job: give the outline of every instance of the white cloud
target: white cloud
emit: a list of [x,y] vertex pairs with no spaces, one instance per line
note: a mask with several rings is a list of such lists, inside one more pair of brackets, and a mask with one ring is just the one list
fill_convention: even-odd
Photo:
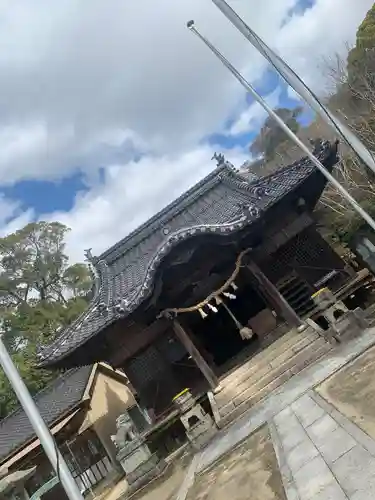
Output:
[[[194,17],[199,27],[237,64],[258,74],[262,67],[261,59],[209,0],[136,0],[91,0],[89,6],[82,0],[67,0],[51,7],[47,0],[31,3],[27,0],[15,0],[6,4],[0,19],[0,135],[12,133],[22,147],[0,154],[0,176],[9,182],[22,178],[59,177],[75,166],[78,158],[88,168],[96,168],[94,138],[109,134],[114,130],[128,130],[161,154],[193,147],[202,137],[220,128],[233,108],[242,100],[243,90],[214,57],[186,28],[186,21]],[[296,0],[278,0],[276,9],[274,0],[267,0],[253,17],[254,26],[263,34],[277,32],[285,13]],[[235,0],[234,5],[240,7],[248,16],[253,14],[257,1]]]
[[0,237],[1,237],[14,232],[23,227],[32,220],[35,215],[32,209],[22,211],[21,207],[19,202],[7,198],[3,195],[0,194]]
[[[65,224],[72,229],[68,237],[68,251],[72,258],[81,260],[83,255],[83,249],[92,247],[94,252],[98,254],[123,237],[180,195],[215,168],[215,164],[211,159],[214,153],[214,148],[202,146],[178,155],[171,154],[156,158],[148,157],[126,165],[114,165],[107,168],[105,184],[97,187],[86,194],[79,197],[71,213],[59,213],[49,214],[50,220],[58,220]],[[225,151],[226,158],[236,166],[240,166],[248,157],[240,151]]]
[[0,195],[0,227],[5,224],[10,219],[14,218],[16,212],[19,207],[18,203],[16,201],[7,199],[4,195]]
[[21,229],[29,223],[35,220],[35,214],[33,209],[29,208],[22,212],[18,212],[18,215],[16,215],[4,225],[0,225],[0,236],[5,236],[9,234],[13,233]]
[[327,80],[324,76],[324,61],[333,57],[337,54],[346,59],[348,46],[354,45],[356,32],[367,11],[373,6],[373,0],[322,0],[316,0],[315,5],[302,16],[294,16],[280,31],[275,46],[297,73],[317,92],[326,90]]
[[[301,10],[296,9],[295,14],[278,32],[276,37],[266,36],[265,41],[271,45],[274,50],[283,56],[292,67],[315,92],[321,93],[331,88],[331,78],[323,73],[327,70],[326,65],[338,55],[342,60],[346,59],[348,47],[354,45],[357,28],[363,19],[366,13],[373,6],[373,0],[359,0],[354,7],[352,0],[316,0],[314,5],[301,15]],[[265,112],[258,103],[253,103],[242,112],[237,120],[232,126],[229,133],[234,135],[254,130],[265,117]],[[275,107],[279,104],[280,92],[280,87],[266,97],[267,103]],[[289,87],[288,92],[289,97],[293,99],[300,99],[297,93]]]
[[[0,0],[0,182],[8,183],[27,178],[42,179],[61,178],[79,167],[94,177],[98,167],[105,167],[106,181],[104,185],[93,185],[89,193],[78,197],[72,210],[65,214],[45,214],[51,218],[57,218],[72,227],[69,246],[73,258],[81,258],[83,248],[92,246],[97,253],[121,237],[209,171],[213,166],[210,161],[213,151],[209,146],[198,146],[208,134],[223,131],[227,119],[237,110],[237,118],[229,133],[236,134],[250,130],[263,116],[257,104],[246,109],[243,89],[199,41],[185,27],[186,21],[194,17],[198,26],[251,81],[259,80],[266,65],[247,42],[230,24],[209,0],[93,0],[88,4],[82,0],[69,0],[55,3],[52,10],[48,1]],[[258,0],[228,0],[231,4],[271,46],[275,47],[314,89],[319,90],[325,85],[321,70],[321,57],[343,50],[347,41],[352,42],[358,25],[372,4],[373,0],[320,0],[302,16],[296,16],[282,26],[289,9],[295,5],[296,0],[264,0],[260,8]],[[33,211],[27,211],[1,231],[9,231],[33,217]],[[148,154],[138,163],[131,161],[138,150]],[[241,152],[234,152],[239,164],[243,159]],[[276,101],[277,94],[269,96]]]
[[[78,166],[89,170],[99,167],[101,137],[107,138],[119,131],[136,137],[150,149],[161,154],[193,147],[204,136],[222,128],[227,118],[243,101],[243,89],[214,57],[185,27],[186,21],[194,17],[198,26],[251,79],[258,78],[265,64],[252,48],[209,0],[136,0],[92,0],[89,6],[82,0],[66,0],[51,7],[47,0],[31,3],[27,0],[2,1],[0,21],[0,146],[10,135],[8,147],[0,148],[0,175],[3,182],[12,182],[24,178],[60,178]],[[296,16],[281,29],[282,22],[297,0],[264,0],[260,9],[258,0],[230,0],[231,5],[272,45],[280,49],[295,67],[315,83],[322,80],[316,69],[316,56],[333,52],[348,39],[352,40],[357,25],[371,4],[371,0],[321,0],[303,16]]]
[[[265,110],[258,102],[254,102],[246,109],[242,112],[238,118],[232,125],[229,131],[229,135],[236,135],[257,130],[261,125],[267,116],[267,112]],[[266,96],[264,98],[266,102],[271,108],[275,108],[278,104],[280,99],[282,89],[280,85],[272,92]]]

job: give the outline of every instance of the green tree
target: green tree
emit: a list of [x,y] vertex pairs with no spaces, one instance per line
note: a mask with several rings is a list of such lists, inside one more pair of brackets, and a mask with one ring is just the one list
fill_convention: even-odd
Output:
[[[29,389],[33,394],[44,387],[50,380],[56,376],[55,372],[38,369],[36,361],[37,346],[51,342],[58,332],[67,326],[83,312],[87,305],[87,297],[92,285],[91,275],[86,265],[82,264],[69,265],[69,260],[65,252],[65,240],[68,230],[66,226],[56,222],[40,222],[29,224],[22,229],[0,239],[0,312],[1,318],[0,329],[4,340]],[[16,406],[17,402],[7,380],[0,371],[0,419]]]
[[0,239],[0,307],[15,307],[33,300],[40,301],[65,301],[65,295],[67,291],[79,296],[84,296],[89,290],[91,283],[87,267],[81,264],[69,265],[68,258],[65,254],[65,240],[68,230],[66,226],[56,222],[40,222],[29,224],[22,229],[10,235]]
[[364,50],[366,49],[373,48],[375,44],[375,2],[367,13],[364,19],[360,25],[357,31],[356,38],[356,44],[357,48]]
[[372,89],[374,84],[374,79],[375,63],[374,59],[375,53],[375,3],[368,12],[357,31],[356,38],[356,43],[354,47],[349,53],[347,63],[348,82],[355,92],[362,93],[368,90],[369,82]]
[[[266,162],[273,159],[278,149],[290,144],[290,139],[279,127],[272,117],[267,117],[259,133],[250,146],[250,152],[256,156],[262,156]],[[298,118],[304,109],[301,107],[297,107],[293,109],[283,108],[279,108],[275,110],[279,117],[283,119],[283,120],[294,133],[298,132],[299,128]]]

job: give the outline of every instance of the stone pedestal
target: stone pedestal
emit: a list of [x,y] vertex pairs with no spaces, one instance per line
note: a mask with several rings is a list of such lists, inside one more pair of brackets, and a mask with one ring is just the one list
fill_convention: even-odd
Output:
[[335,324],[341,317],[345,315],[349,310],[342,301],[337,301],[336,303],[332,305],[324,312],[324,316],[330,324]]
[[348,311],[337,320],[330,328],[330,329],[335,340],[339,342],[352,339],[353,338],[360,335],[364,329],[369,327],[369,322],[366,317],[364,311],[360,308],[356,308],[356,309]]
[[166,467],[166,463],[155,454],[151,453],[149,448],[142,438],[137,438],[120,449],[117,455],[117,459],[120,463],[126,475],[126,479],[132,492],[145,485],[152,479],[162,473]]
[[185,428],[187,437],[191,444],[195,449],[199,449],[209,442],[213,438],[217,431],[217,427],[212,418],[209,414],[205,412],[200,404],[196,402],[190,391],[186,390],[179,395],[175,397],[174,401],[180,412],[180,419]]
[[340,342],[341,340],[351,338],[360,334],[369,325],[362,309],[358,308],[352,311],[348,309],[342,301],[336,300],[333,294],[328,288],[324,288],[312,296],[314,301],[321,311],[323,316],[328,322],[329,328],[323,332],[324,337],[331,343]]
[[313,300],[318,307],[329,324],[333,324],[343,315],[349,310],[342,301],[336,299],[333,293],[328,288],[324,288],[315,293],[312,297]]
[[195,404],[190,410],[180,417],[181,420],[186,430],[186,435],[194,448],[199,449],[209,442],[213,438],[217,431],[217,428],[211,416],[205,412],[200,404]]

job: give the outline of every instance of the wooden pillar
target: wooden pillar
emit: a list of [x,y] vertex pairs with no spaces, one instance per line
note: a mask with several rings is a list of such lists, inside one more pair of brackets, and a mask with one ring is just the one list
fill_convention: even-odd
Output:
[[191,356],[206,379],[212,389],[216,389],[218,387],[219,383],[218,379],[208,364],[194,344],[190,337],[185,329],[178,320],[179,319],[174,318],[172,323],[173,329],[177,337]]
[[264,293],[274,309],[283,316],[287,323],[291,326],[300,326],[302,323],[301,319],[272,282],[268,279],[259,267],[254,261],[249,259],[246,264],[261,291]]

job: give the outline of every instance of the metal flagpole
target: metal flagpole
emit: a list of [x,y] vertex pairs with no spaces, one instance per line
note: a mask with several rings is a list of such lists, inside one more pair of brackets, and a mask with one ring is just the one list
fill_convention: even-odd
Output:
[[245,37],[271,64],[285,80],[327,124],[334,128],[352,149],[373,172],[375,172],[375,160],[373,155],[350,129],[336,116],[325,107],[303,81],[282,58],[275,53],[242,19],[228,4],[225,0],[211,0],[227,18]]
[[38,410],[35,403],[22,379],[7,350],[0,334],[0,363],[15,393],[44,449],[46,454],[62,484],[67,495],[70,500],[84,500],[74,479],[71,474],[65,461],[58,449],[54,440],[48,428]]
[[367,213],[338,181],[330,173],[320,161],[316,158],[305,144],[301,141],[275,112],[265,101],[252,86],[236,69],[197,29],[193,21],[188,21],[187,26],[218,58],[223,64],[235,77],[241,84],[277,123],[280,127],[293,141],[310,159],[321,172],[343,196],[351,205],[358,214],[368,223],[371,228],[375,231],[375,220]]

